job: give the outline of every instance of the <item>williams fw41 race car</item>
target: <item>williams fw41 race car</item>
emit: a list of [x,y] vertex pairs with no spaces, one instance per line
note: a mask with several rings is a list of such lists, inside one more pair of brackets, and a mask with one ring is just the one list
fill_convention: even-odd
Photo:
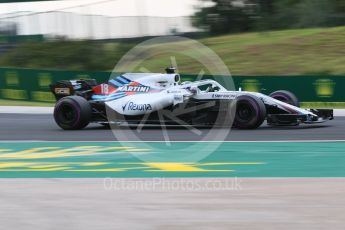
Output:
[[[305,109],[299,108],[299,101],[293,93],[284,90],[280,90],[272,93],[268,96],[260,93],[241,91],[229,91],[217,82],[213,80],[203,80],[192,82],[180,82],[180,76],[172,67],[166,69],[167,73],[125,73],[110,79],[107,83],[97,84],[95,80],[63,80],[51,85],[50,87],[57,100],[54,111],[54,118],[57,124],[63,129],[68,130],[85,128],[89,123],[98,123],[106,126],[113,123],[117,124],[134,125],[142,124],[147,125],[161,125],[163,118],[164,125],[178,125],[211,126],[223,124],[220,118],[228,116],[233,116],[229,124],[240,129],[256,129],[266,120],[269,125],[285,126],[296,125],[301,123],[310,124],[318,123],[333,119],[333,110],[323,109]],[[232,104],[236,106],[223,106]],[[227,113],[230,107],[231,112]]]

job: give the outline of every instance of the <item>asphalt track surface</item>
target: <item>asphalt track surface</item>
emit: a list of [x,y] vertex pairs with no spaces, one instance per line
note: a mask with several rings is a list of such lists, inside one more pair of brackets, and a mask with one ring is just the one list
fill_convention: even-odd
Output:
[[[345,178],[243,178],[233,187],[234,178],[213,179],[209,178],[205,179],[195,178],[182,181],[177,179],[164,179],[161,184],[155,179],[114,179],[115,186],[104,186],[104,179],[34,179],[0,180],[2,187],[0,191],[0,221],[2,229],[25,229],[29,230],[46,229],[81,229],[86,230],[103,229],[133,229],[154,230],[162,229],[171,230],[175,229],[202,230],[224,229],[293,230],[299,230],[344,229]],[[132,185],[139,182],[137,187]],[[143,182],[146,186],[140,186]]]
[[[143,128],[140,132],[135,128],[121,127],[116,129],[117,134],[120,134],[126,138],[122,139],[118,135],[114,136],[113,132],[109,129],[93,123],[83,130],[64,131],[57,126],[54,121],[52,115],[46,114],[0,114],[0,141],[7,141],[11,140],[24,141],[30,140],[31,141],[125,141],[163,141],[167,140],[172,141],[284,141],[323,140],[345,140],[345,117],[335,117],[334,120],[319,124],[294,126],[290,127],[272,127],[264,125],[255,130],[241,130],[233,129],[224,136],[216,137],[216,135],[208,135],[211,129],[203,128],[195,132],[182,128],[168,128],[165,133],[161,128]],[[217,133],[222,132],[222,129],[213,129],[212,132]],[[135,134],[130,138],[130,134]]]

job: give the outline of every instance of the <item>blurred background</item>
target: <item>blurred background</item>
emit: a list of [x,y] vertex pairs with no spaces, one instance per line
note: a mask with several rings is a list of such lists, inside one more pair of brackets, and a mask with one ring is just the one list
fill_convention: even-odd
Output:
[[[42,92],[47,91],[47,84],[57,79],[55,75],[62,75],[66,78],[98,76],[103,72],[111,71],[117,62],[129,49],[143,41],[155,36],[177,35],[195,39],[209,47],[221,57],[234,76],[257,76],[316,75],[322,78],[310,81],[311,91],[305,100],[309,101],[317,96],[321,100],[334,101],[335,86],[341,87],[342,83],[336,83],[333,77],[345,74],[345,0],[170,0],[74,0],[52,1],[12,1],[0,0],[0,88],[4,88],[0,97],[11,99],[31,98],[32,93],[12,91],[23,82],[22,75],[28,76],[35,75],[32,81],[37,81],[37,91]],[[185,57],[178,57],[178,68],[181,74],[199,74],[200,64]],[[171,64],[170,57],[161,56],[145,62],[146,69],[153,72],[162,72],[165,67]],[[260,79],[246,79],[238,83],[250,90],[259,91],[264,87]],[[85,71],[81,73],[63,72],[63,74],[49,71]],[[37,71],[35,72],[22,72],[23,68]],[[42,100],[48,96],[41,96],[37,99]]]

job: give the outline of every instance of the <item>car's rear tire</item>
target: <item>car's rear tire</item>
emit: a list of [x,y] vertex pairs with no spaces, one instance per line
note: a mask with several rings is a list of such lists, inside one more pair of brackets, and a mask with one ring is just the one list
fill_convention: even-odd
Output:
[[294,106],[298,107],[300,106],[298,98],[291,92],[289,91],[283,90],[279,90],[270,94],[269,96],[275,99],[286,103]]
[[54,119],[58,126],[65,130],[73,130],[82,129],[88,125],[92,117],[92,109],[90,104],[87,100],[82,97],[78,96],[69,96],[60,99],[55,105],[54,114]]
[[236,113],[234,123],[234,127],[241,129],[254,129],[259,127],[264,121],[266,117],[266,109],[265,105],[262,100],[255,96],[251,95],[241,95],[243,96],[239,96],[236,100]]

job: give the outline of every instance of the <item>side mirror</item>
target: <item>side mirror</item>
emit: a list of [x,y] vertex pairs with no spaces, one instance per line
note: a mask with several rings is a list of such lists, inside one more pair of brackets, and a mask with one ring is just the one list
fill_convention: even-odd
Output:
[[213,88],[214,92],[218,92],[220,89],[220,87],[216,86],[214,87]]
[[194,95],[198,93],[198,87],[194,86],[193,85],[190,89],[190,92]]

